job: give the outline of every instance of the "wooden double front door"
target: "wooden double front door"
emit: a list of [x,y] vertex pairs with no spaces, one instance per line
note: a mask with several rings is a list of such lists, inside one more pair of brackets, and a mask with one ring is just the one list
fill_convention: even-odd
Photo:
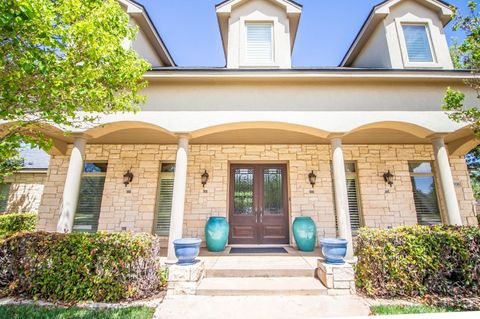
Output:
[[235,164],[230,167],[229,220],[230,225],[229,244],[289,244],[288,199],[286,165],[280,164]]

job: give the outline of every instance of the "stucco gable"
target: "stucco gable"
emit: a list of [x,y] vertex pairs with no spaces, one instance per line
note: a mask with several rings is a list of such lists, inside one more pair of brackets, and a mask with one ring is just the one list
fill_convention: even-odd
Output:
[[339,66],[351,66],[364,47],[371,38],[371,37],[385,18],[391,14],[395,7],[406,2],[411,1],[421,5],[435,13],[444,27],[452,19],[453,12],[449,4],[440,0],[387,0],[372,8],[368,16],[344,57]]
[[[229,32],[229,19],[233,11],[246,4],[252,0],[227,0],[220,3],[215,6],[217,16],[220,29],[223,46],[226,57],[227,56]],[[289,23],[290,41],[290,47],[293,49],[300,18],[302,11],[302,5],[290,0],[261,0],[280,7],[287,15]]]
[[160,35],[143,5],[133,0],[118,0],[119,3],[134,21],[136,25],[140,28],[140,36],[147,41],[146,46],[151,47],[163,66],[176,66],[176,65]]

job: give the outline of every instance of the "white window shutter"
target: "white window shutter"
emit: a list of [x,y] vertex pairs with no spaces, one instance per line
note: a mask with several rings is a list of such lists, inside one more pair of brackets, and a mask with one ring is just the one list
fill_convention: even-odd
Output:
[[273,25],[270,23],[250,23],[246,25],[247,33],[247,38],[246,53],[248,62],[254,64],[271,64],[273,61]]

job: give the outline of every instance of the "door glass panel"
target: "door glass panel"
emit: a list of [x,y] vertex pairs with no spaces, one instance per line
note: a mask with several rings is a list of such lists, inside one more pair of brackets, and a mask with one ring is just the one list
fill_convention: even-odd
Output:
[[282,208],[283,204],[282,179],[282,170],[277,168],[268,168],[263,171],[264,179],[264,185],[263,204],[264,214],[282,214],[283,212]]
[[237,215],[253,215],[253,204],[254,194],[253,190],[254,184],[254,170],[251,168],[239,168],[234,170],[234,190],[233,194],[234,214]]

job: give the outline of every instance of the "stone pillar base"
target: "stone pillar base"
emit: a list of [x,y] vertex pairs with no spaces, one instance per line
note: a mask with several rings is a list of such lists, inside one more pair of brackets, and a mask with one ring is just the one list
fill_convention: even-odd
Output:
[[354,270],[352,265],[348,263],[341,265],[333,265],[325,263],[324,259],[318,259],[317,270],[317,275],[322,284],[327,287],[329,295],[350,295],[356,293],[355,286],[355,281]]
[[198,286],[203,277],[204,277],[205,269],[204,261],[200,260],[192,265],[184,265],[184,266],[175,264],[168,267],[168,287],[167,294],[172,295],[195,295]]

